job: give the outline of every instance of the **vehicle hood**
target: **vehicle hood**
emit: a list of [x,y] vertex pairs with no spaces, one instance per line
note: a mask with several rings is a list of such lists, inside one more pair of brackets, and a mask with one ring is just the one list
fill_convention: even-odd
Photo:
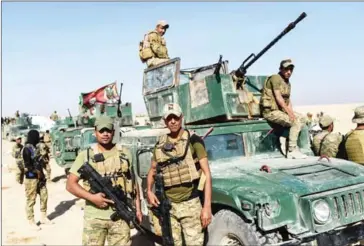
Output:
[[[332,158],[319,160],[319,157],[308,157],[305,159],[298,160],[287,159],[283,157],[270,159],[258,158],[232,158],[216,161],[210,161],[210,166],[213,179],[212,184],[214,188],[228,192],[236,189],[249,191],[253,190],[263,192],[267,194],[274,193],[278,191],[293,193],[299,196],[330,190],[361,183],[364,183],[364,167],[356,163],[340,159]],[[270,173],[259,170],[263,165],[267,165],[270,169]]]

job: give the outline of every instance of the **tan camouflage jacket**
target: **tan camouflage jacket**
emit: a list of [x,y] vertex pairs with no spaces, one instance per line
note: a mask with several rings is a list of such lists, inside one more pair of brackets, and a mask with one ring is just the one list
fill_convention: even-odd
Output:
[[339,151],[339,147],[342,141],[343,141],[343,137],[342,134],[338,133],[330,133],[326,130],[325,130],[313,137],[313,148],[315,155],[319,156],[321,155],[325,155],[329,157],[336,157]]

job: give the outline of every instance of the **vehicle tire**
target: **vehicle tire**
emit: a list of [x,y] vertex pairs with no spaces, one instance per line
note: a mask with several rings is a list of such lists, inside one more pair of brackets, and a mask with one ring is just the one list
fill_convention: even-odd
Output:
[[225,245],[269,245],[278,243],[282,241],[282,236],[278,232],[274,232],[266,234],[264,234],[258,230],[255,224],[246,222],[237,214],[229,210],[221,210],[215,214],[211,223],[208,228],[208,237],[206,245],[208,246]]

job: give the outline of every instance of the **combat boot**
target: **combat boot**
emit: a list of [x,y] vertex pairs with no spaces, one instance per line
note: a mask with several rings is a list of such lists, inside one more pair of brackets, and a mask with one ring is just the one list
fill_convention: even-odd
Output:
[[31,230],[33,230],[38,231],[42,229],[38,226],[37,225],[34,220],[35,219],[30,219],[29,221],[28,219],[29,226]]
[[284,137],[280,136],[279,139],[281,151],[284,156],[288,155],[287,154],[287,147],[286,149],[287,141],[285,140],[288,140]]
[[290,159],[303,159],[307,158],[307,155],[303,154],[297,147],[292,150],[289,150],[287,154],[287,158]]
[[41,215],[40,223],[43,224],[48,225],[55,224],[47,218],[46,212],[42,212]]

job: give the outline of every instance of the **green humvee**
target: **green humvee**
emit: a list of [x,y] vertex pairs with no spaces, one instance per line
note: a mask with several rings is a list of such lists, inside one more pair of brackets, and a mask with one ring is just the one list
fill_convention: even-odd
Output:
[[[162,109],[165,104],[175,102],[181,106],[184,116],[184,128],[203,136],[212,126],[213,130],[204,140],[212,175],[212,203],[213,219],[206,234],[206,245],[298,245],[302,244],[335,245],[344,245],[362,239],[364,234],[363,220],[364,216],[364,167],[355,163],[340,159],[314,156],[310,147],[310,139],[307,126],[300,132],[298,145],[303,153],[309,156],[305,159],[286,159],[282,152],[279,137],[288,137],[288,129],[275,129],[265,120],[261,118],[259,108],[239,100],[239,92],[234,86],[234,82],[228,71],[228,61],[190,70],[180,70],[180,59],[176,58],[144,71],[143,86],[144,101],[153,127],[149,129],[130,131],[123,134],[121,143],[130,147],[134,156],[133,165],[141,191],[143,213],[147,218],[148,212],[146,194],[146,176],[150,167],[151,153],[158,136],[169,132],[162,122]],[[260,91],[267,76],[247,76],[245,89],[260,100]],[[219,75],[213,74],[216,67],[220,67]],[[253,118],[248,119],[249,113]]]
[[15,141],[16,137],[20,135],[21,137],[22,135],[22,139],[26,139],[27,135],[30,130],[40,130],[40,126],[32,123],[32,119],[30,115],[26,113],[22,113],[15,121],[15,124],[11,124],[6,126],[6,128],[3,133],[3,138],[8,140],[9,141]]

